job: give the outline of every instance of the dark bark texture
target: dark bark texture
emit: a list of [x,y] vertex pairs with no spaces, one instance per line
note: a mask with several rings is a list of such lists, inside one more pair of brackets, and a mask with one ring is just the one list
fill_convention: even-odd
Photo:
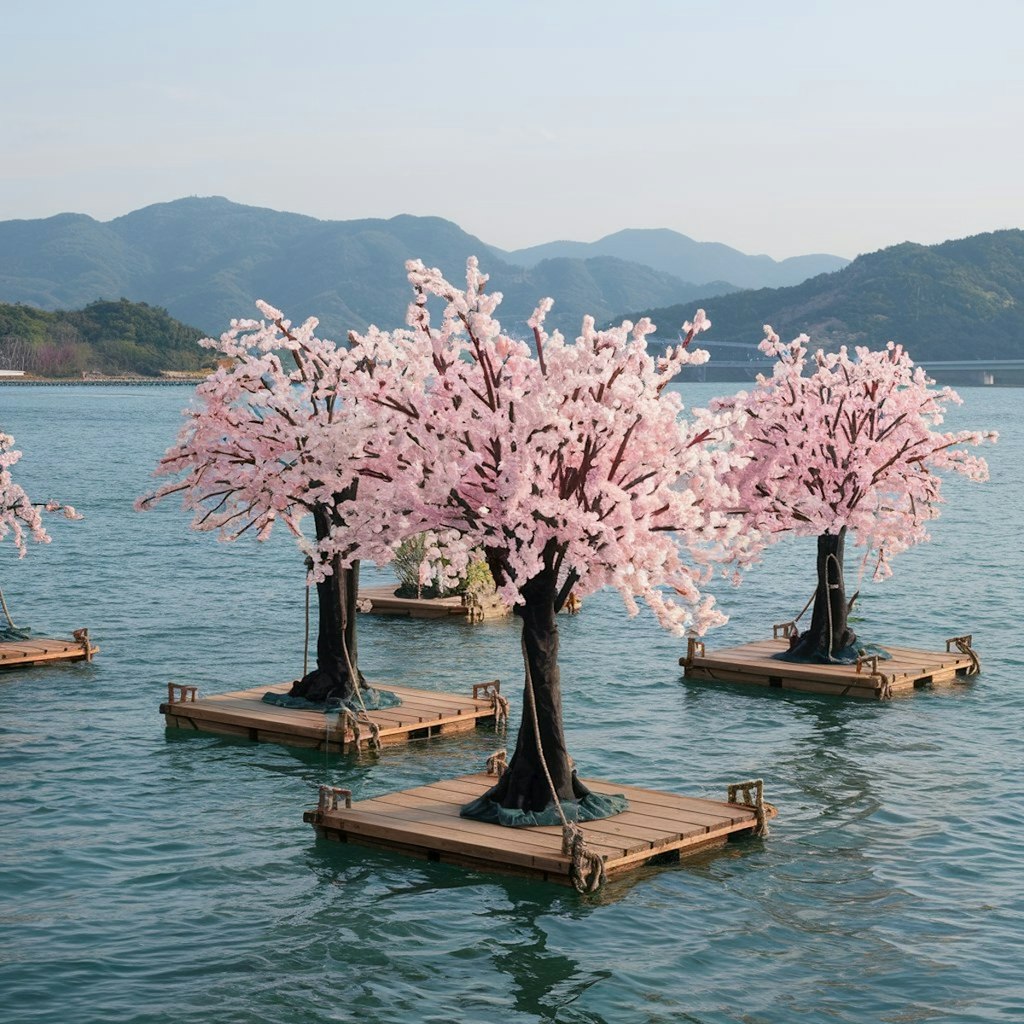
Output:
[[559,799],[565,801],[582,799],[590,792],[575,775],[571,766],[564,738],[558,657],[559,639],[555,607],[557,595],[555,571],[547,568],[522,588],[524,604],[515,608],[523,623],[522,634],[530,676],[524,691],[522,720],[516,747],[507,769],[499,781],[484,797],[506,808],[532,812],[542,811],[552,803],[551,789],[538,756],[537,737],[530,705],[530,680],[535,701],[544,757]]
[[[332,563],[333,573],[317,584],[318,620],[316,668],[292,685],[290,695],[318,703],[332,700],[355,701],[357,687],[365,687],[367,683],[358,669],[356,624],[359,571],[358,562],[350,569],[343,569],[337,556]],[[316,511],[314,515],[318,540],[326,537],[331,524],[325,513]]]
[[847,620],[848,610],[843,573],[846,527],[837,532],[819,535],[817,551],[817,587],[810,626],[796,640],[789,653],[796,660],[810,660],[829,659],[845,648],[856,644],[856,634],[849,628]]

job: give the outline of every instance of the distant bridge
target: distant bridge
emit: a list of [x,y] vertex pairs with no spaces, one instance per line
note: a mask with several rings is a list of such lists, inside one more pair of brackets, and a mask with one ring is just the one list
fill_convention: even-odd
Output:
[[[711,361],[698,367],[689,367],[684,370],[684,379],[733,381],[752,380],[755,374],[769,372],[776,362],[762,353],[754,346],[736,342],[709,342],[703,345],[712,352]],[[971,360],[931,360],[920,363],[928,374],[941,383],[958,383],[968,385],[1024,385],[1024,359],[975,359]],[[714,357],[714,349],[718,346],[745,349],[752,355],[746,359],[735,358],[719,359]]]

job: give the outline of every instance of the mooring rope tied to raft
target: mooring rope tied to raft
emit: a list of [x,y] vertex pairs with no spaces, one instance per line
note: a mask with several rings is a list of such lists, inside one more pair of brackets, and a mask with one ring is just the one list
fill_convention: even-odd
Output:
[[981,670],[981,665],[980,658],[973,646],[973,634],[967,634],[950,638],[946,640],[946,649],[949,653],[954,646],[971,660],[971,666],[967,673],[968,677],[979,674]]
[[491,690],[491,696],[492,706],[495,713],[495,729],[497,733],[502,734],[507,733],[509,723],[510,707],[509,700],[495,690]]
[[[768,820],[775,807],[764,800],[764,786],[763,779],[752,779],[744,782],[729,784],[727,790],[727,802],[751,808],[755,814],[756,827],[753,834],[764,837],[769,834]],[[742,800],[737,800],[737,796],[742,796]]]
[[524,659],[526,682],[525,692],[530,711],[539,759],[551,793],[552,799],[562,824],[562,854],[570,857],[570,879],[579,893],[591,893],[597,890],[605,879],[604,859],[587,848],[583,832],[579,825],[568,820],[564,812],[545,758],[540,734],[539,723],[525,637],[521,636],[521,645]]
[[0,588],[0,605],[9,627],[14,630],[19,630],[24,628],[16,625],[13,621],[3,594],[2,588]]
[[500,779],[507,769],[508,765],[507,749],[503,748],[496,751],[486,759],[486,771],[488,775],[495,775]]
[[72,636],[83,648],[85,655],[86,661],[92,661],[93,650],[89,636],[89,632],[88,628],[82,628],[73,631]]
[[[303,656],[303,668],[302,679],[308,674],[309,633],[310,635],[310,588],[308,582],[304,588],[305,592],[305,626]],[[312,560],[307,557],[307,569],[312,569]]]
[[[786,622],[773,625],[773,637],[777,639],[781,632],[782,637],[788,639],[798,632],[797,627],[799,622],[814,602],[818,592],[817,585],[808,600],[798,615],[793,619]],[[847,601],[847,615],[851,612],[860,594],[859,590]],[[834,554],[829,554],[828,558],[836,561],[842,575],[842,565]],[[836,584],[829,584],[829,589],[839,589],[840,585]],[[829,615],[831,624],[831,608],[829,604]]]

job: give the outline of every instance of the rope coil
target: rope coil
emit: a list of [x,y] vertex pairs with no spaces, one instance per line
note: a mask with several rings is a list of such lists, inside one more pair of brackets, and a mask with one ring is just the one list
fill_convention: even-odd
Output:
[[593,893],[602,885],[606,876],[603,858],[587,848],[582,829],[576,823],[564,822],[562,830],[562,852],[571,858],[570,876],[577,891],[584,893]]

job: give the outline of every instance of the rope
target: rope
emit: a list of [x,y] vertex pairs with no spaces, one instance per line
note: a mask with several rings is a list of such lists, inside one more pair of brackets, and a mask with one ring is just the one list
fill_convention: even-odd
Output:
[[534,692],[525,637],[521,635],[521,645],[524,659],[526,682],[525,691],[533,725],[538,757],[550,790],[552,799],[562,824],[562,852],[570,857],[570,879],[579,893],[592,893],[601,885],[605,876],[603,858],[587,849],[582,829],[578,825],[569,821],[565,815],[545,758],[541,739]]
[[0,591],[0,606],[10,628],[16,630],[22,629],[24,627],[18,627],[13,621],[9,612],[8,607],[1,588]]
[[73,631],[72,636],[78,643],[82,645],[85,655],[86,660],[92,662],[93,650],[89,637],[89,632],[88,628],[82,628],[77,630]]
[[[352,663],[348,650],[344,632],[342,632],[342,647],[349,676],[353,683],[360,709],[357,713],[342,704],[339,722],[347,730],[351,726],[357,751],[360,745],[362,734],[361,723],[367,727],[370,733],[367,743],[368,749],[380,751],[382,747],[379,724],[371,719],[362,696],[359,677]],[[305,631],[303,665],[303,677],[307,675],[308,667],[309,637],[310,629],[310,588],[307,582],[305,598]],[[307,556],[305,563],[308,572],[313,568],[313,559]]]
[[369,736],[366,742],[367,749],[378,751],[382,750],[382,742],[380,736],[381,729],[379,724],[370,719],[367,714],[354,711],[343,703],[339,710],[339,725],[342,730],[342,745],[344,745],[344,735],[351,728],[356,751],[358,751],[363,740],[364,726],[369,732]]
[[[774,808],[763,799],[764,788],[762,779],[756,779],[745,782],[730,784],[727,788],[727,803],[741,803],[742,806],[751,808],[754,812],[756,825],[754,835],[765,837],[769,834],[768,820],[770,813],[774,813]],[[741,802],[737,800],[738,795],[743,797]]]
[[507,750],[503,748],[494,753],[487,759],[486,766],[486,771],[488,775],[497,775],[499,779],[507,769],[508,765],[507,754]]
[[792,621],[793,626],[797,626],[796,625],[811,606],[817,594],[817,587],[816,587],[801,612]]
[[972,646],[971,637],[960,636],[947,641],[947,650],[949,650],[950,644],[954,644],[960,652],[970,658],[971,662],[971,666],[967,673],[968,676],[980,674],[981,668],[980,658]]
[[[305,587],[305,626],[303,660],[303,670],[302,679],[308,674],[309,633],[310,635],[310,587],[307,579]],[[306,557],[306,563],[307,572],[313,568],[312,558]]]
[[[836,589],[840,589],[842,576],[842,565],[835,554],[829,553],[826,558],[826,571],[825,573],[828,590]],[[833,621],[830,596],[826,603],[828,614],[829,636],[829,642],[827,651],[827,655],[831,660],[834,639],[833,630]],[[829,562],[835,562],[838,570],[836,583],[830,583],[828,577]]]
[[492,691],[491,695],[493,708],[495,713],[495,729],[498,734],[506,733],[509,725],[510,705],[508,699],[496,691]]

